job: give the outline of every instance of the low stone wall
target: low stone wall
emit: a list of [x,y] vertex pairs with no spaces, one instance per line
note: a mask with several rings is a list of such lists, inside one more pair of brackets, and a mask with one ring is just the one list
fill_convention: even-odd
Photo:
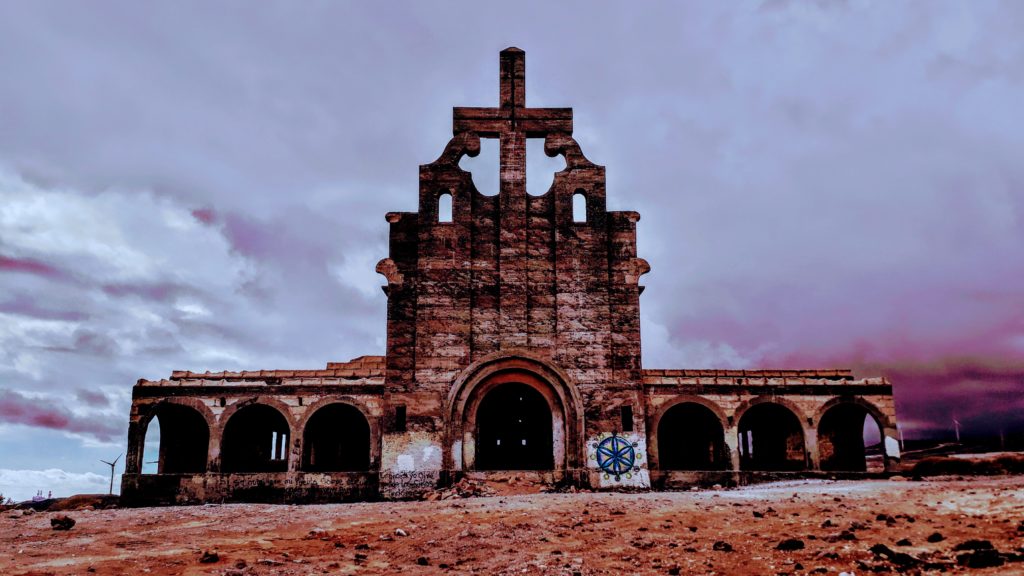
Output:
[[277,473],[251,473],[143,474],[125,474],[122,479],[122,504],[128,506],[143,506],[221,502],[310,503],[325,503],[375,500],[379,498],[379,472],[342,472],[322,473],[300,472],[281,472]]

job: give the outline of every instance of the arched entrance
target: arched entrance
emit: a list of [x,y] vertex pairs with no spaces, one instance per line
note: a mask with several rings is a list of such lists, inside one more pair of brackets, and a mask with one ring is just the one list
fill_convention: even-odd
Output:
[[446,439],[444,455],[445,466],[453,470],[493,470],[506,469],[552,470],[557,481],[565,470],[584,468],[582,399],[566,374],[546,360],[524,351],[496,353],[474,362],[456,379],[446,405]]
[[180,473],[200,473],[206,471],[210,431],[205,419],[199,411],[188,406],[170,403],[162,403],[155,410],[153,416],[147,423],[144,437],[142,469],[143,473],[171,474]]
[[282,472],[287,470],[290,436],[290,429],[287,419],[275,408],[262,404],[253,404],[241,408],[231,416],[225,425],[221,453],[223,472]]
[[724,470],[728,464],[728,454],[724,439],[724,430],[718,417],[707,407],[694,402],[682,402],[671,407],[662,416],[658,424],[658,435],[657,440],[659,469],[668,470]]
[[509,382],[501,384],[490,390],[480,403],[477,414],[476,464],[479,470],[552,470],[554,465],[552,417],[551,410],[544,396],[534,388],[524,383]]
[[853,402],[837,404],[827,409],[821,417],[818,430],[818,446],[822,471],[882,471],[885,467],[880,424],[864,406]]
[[797,471],[806,469],[807,464],[803,430],[796,414],[785,406],[772,402],[764,402],[753,406],[744,412],[739,422],[739,441],[741,470]]
[[302,469],[308,471],[367,471],[370,467],[370,426],[363,414],[358,408],[346,403],[333,403],[319,408],[309,419],[304,428]]

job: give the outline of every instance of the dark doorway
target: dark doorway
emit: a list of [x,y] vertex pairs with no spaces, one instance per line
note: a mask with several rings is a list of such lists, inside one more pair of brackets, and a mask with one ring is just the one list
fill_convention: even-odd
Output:
[[225,427],[221,455],[223,472],[282,472],[287,470],[290,435],[287,420],[279,411],[267,405],[255,404],[239,409],[228,421]]
[[742,469],[750,470],[794,471],[806,469],[806,456],[802,429],[798,417],[786,407],[772,403],[761,403],[746,410],[739,423],[739,443]]
[[367,471],[370,466],[370,430],[368,422],[361,412],[352,405],[340,403],[326,405],[319,409],[311,416],[306,425],[303,438],[303,470],[312,471]]
[[156,472],[160,474],[191,473],[200,473],[206,471],[209,442],[209,428],[203,416],[196,410],[190,407],[174,404],[161,404],[148,424],[151,428],[156,421],[156,426],[159,430],[159,448]]
[[[822,470],[831,471],[865,471],[872,469],[884,468],[881,451],[880,428],[864,407],[851,403],[843,403],[830,408],[822,417],[819,425],[818,444]],[[873,439],[878,438],[878,444],[871,446],[873,450],[869,450],[865,441],[866,437]]]
[[542,394],[528,385],[517,383],[508,383],[497,386],[484,397],[477,412],[477,446],[476,468],[483,470],[549,470],[553,468],[553,450],[552,417],[549,405]]
[[724,440],[724,431],[720,421],[710,409],[697,403],[685,402],[671,407],[664,414],[659,422],[657,443],[658,447],[659,467],[665,470],[721,470],[727,467],[728,458]]

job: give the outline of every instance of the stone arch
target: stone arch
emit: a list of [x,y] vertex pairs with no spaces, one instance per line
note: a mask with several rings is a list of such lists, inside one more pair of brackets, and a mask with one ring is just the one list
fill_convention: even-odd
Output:
[[879,430],[879,442],[883,443],[880,466],[883,470],[886,466],[884,454],[885,431],[888,420],[876,406],[863,398],[855,397],[838,397],[827,402],[816,412],[817,438],[821,470],[830,471],[869,471],[868,451],[864,441],[864,432],[865,418],[870,417]]
[[503,384],[515,383],[527,385],[542,395],[551,412],[552,428],[553,471],[558,475],[570,470],[582,468],[584,463],[583,439],[583,402],[578,390],[567,374],[549,361],[525,351],[515,350],[492,354],[475,362],[465,369],[456,380],[446,402],[446,429],[444,451],[446,466],[456,470],[475,470],[477,425],[476,417],[481,403],[488,393]]
[[254,404],[263,404],[274,408],[284,416],[288,423],[292,431],[299,429],[296,421],[296,417],[291,407],[275,397],[271,396],[256,396],[252,397],[248,397],[227,405],[217,418],[217,431],[222,435],[227,422],[238,410]]
[[221,442],[220,455],[221,469],[225,472],[286,472],[293,448],[295,425],[293,416],[286,404],[274,399],[261,397],[235,403],[222,413],[220,419],[221,426],[220,433]]
[[[379,419],[371,417],[371,412],[365,404],[357,399],[349,396],[327,396],[308,406],[304,416],[297,422],[295,430],[302,430],[301,441],[301,470],[330,471],[356,471],[375,470],[379,468],[380,446],[380,436]],[[353,448],[364,441],[366,447],[365,466],[357,469],[350,466],[339,469],[328,469],[316,464],[311,457],[311,450],[316,442],[315,434],[311,434],[310,424],[317,425],[317,414],[327,415],[321,411],[333,406],[346,406],[352,409],[351,415],[361,417],[362,421],[357,424],[365,424],[366,439],[349,439]]]
[[206,471],[208,458],[210,438],[214,428],[215,420],[211,411],[202,401],[194,398],[168,398],[152,404],[139,405],[139,425],[138,444],[135,448],[140,472],[144,467],[145,442],[149,427],[155,417],[160,425],[160,439],[157,474],[201,473]]
[[863,397],[857,396],[840,396],[831,399],[823,404],[815,412],[813,419],[813,424],[818,425],[826,412],[832,408],[840,404],[855,404],[863,408],[867,413],[873,417],[875,421],[882,430],[895,427],[890,421],[889,417],[876,405]]
[[783,398],[771,396],[762,396],[750,400],[737,407],[734,418],[739,435],[740,469],[745,470],[767,470],[794,471],[807,469],[809,464],[808,441],[811,437],[805,414],[793,403]]
[[[729,450],[725,438],[725,432],[728,427],[728,420],[723,410],[714,402],[702,397],[689,395],[680,395],[662,405],[655,413],[648,428],[653,431],[648,442],[649,460],[655,468],[664,469],[716,470],[729,468]],[[685,458],[678,452],[682,445],[672,438],[673,434],[681,432],[680,425],[685,428],[684,433],[699,436],[694,441],[699,444],[709,443],[709,457],[699,465],[696,458]],[[674,416],[681,410],[694,413],[683,420],[678,420]],[[706,417],[703,422],[695,422],[690,418],[694,415]],[[696,451],[689,450],[691,456],[697,456]]]

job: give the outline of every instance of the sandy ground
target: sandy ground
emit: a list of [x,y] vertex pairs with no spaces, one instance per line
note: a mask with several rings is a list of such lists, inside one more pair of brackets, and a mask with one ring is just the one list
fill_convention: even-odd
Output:
[[[0,574],[218,574],[222,575],[331,574],[739,574],[940,573],[1024,574],[1024,563],[1015,558],[1024,544],[1024,476],[920,481],[798,481],[719,491],[622,494],[526,494],[440,501],[297,506],[247,504],[67,512],[78,523],[69,531],[53,531],[50,520],[65,513],[43,512],[25,516],[5,511],[0,519]],[[957,555],[976,553],[953,550],[968,539],[988,540],[994,549],[977,554],[1008,559],[1000,566],[981,569],[957,565]],[[798,539],[804,547],[793,550],[776,549],[785,539]],[[876,544],[886,545],[891,554],[870,552]],[[942,541],[928,542],[929,535],[941,533]],[[205,551],[217,556],[200,562]]]

